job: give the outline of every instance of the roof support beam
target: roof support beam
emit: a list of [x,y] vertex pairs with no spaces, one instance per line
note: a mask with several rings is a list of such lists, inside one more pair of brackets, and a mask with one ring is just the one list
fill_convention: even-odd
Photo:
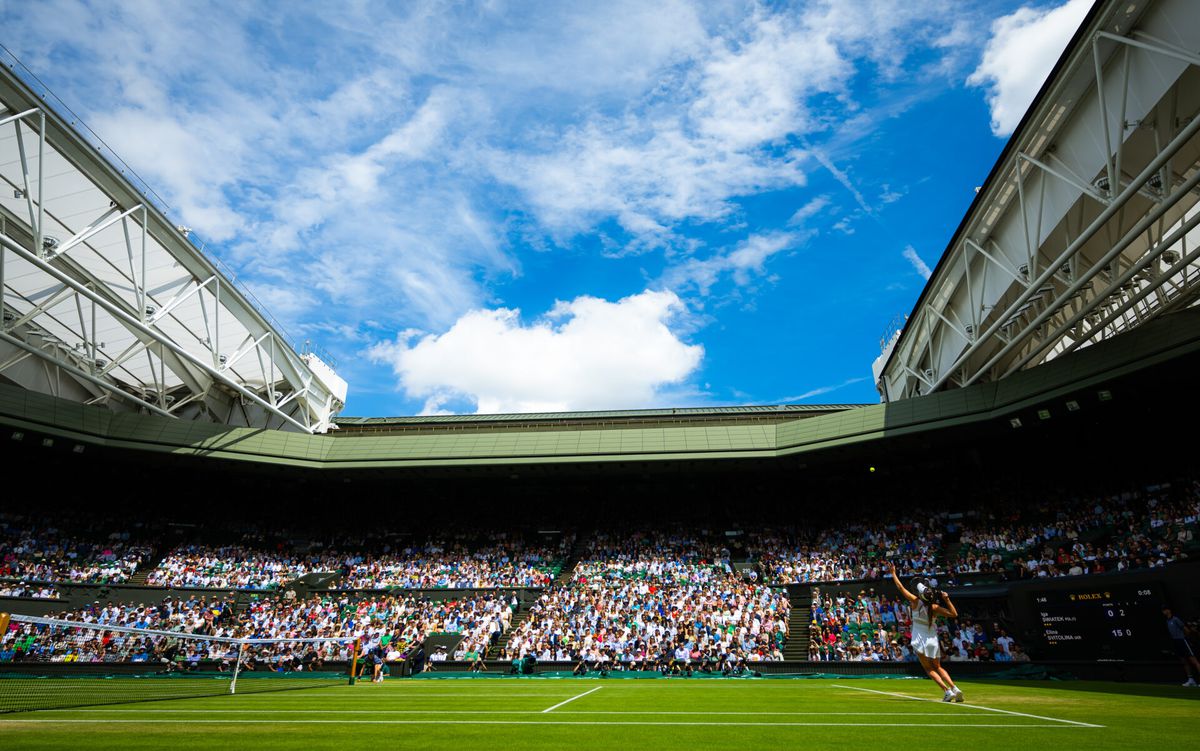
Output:
[[8,246],[12,251],[57,280],[72,287],[80,294],[90,299],[132,331],[156,340],[161,348],[172,352],[180,359],[198,368],[247,399],[305,432],[314,432],[312,427],[279,410],[275,406],[233,379],[223,370],[203,361],[173,342],[160,331],[145,324],[102,296],[87,288],[59,269],[28,251],[16,242],[0,233],[0,241]]
[[147,324],[153,325],[170,313],[174,309],[191,297],[199,292],[218,278],[214,276],[194,286],[190,283],[166,304],[157,312],[146,320]]
[[1059,160],[1060,169],[1055,168],[1035,158],[1023,153],[1018,153],[1018,158],[1040,169],[1050,175],[1068,184],[1093,198],[1100,203],[1107,205],[1110,201],[1109,197],[1102,193],[1070,171],[1068,167]]
[[[204,412],[223,415],[229,402],[243,399],[247,424],[279,426],[273,417],[280,416],[286,430],[325,431],[344,401],[345,383],[332,372],[315,375],[316,362],[301,356],[287,341],[281,327],[223,265],[168,217],[169,210],[144,182],[136,179],[46,103],[24,75],[6,65],[0,71],[0,129],[8,137],[0,140],[0,183],[24,199],[10,204],[19,214],[0,208],[0,232],[179,348],[165,346],[91,298],[68,313],[62,304],[25,323],[41,338],[54,343],[68,360],[78,353],[71,348],[82,338],[92,364],[121,351],[125,365],[99,376],[133,394],[154,379],[179,402],[201,394]],[[273,358],[260,367],[280,395],[299,394],[281,416],[268,408],[284,396],[265,399],[265,406],[246,394],[267,395],[258,373],[248,369],[226,370],[221,378],[193,362],[198,358],[215,371],[232,343],[270,333],[258,355]],[[27,273],[26,264],[7,254],[12,246],[0,243],[0,307],[5,319],[23,313],[52,283]],[[142,361],[148,348],[153,354],[153,375]],[[35,388],[56,392],[52,379]],[[100,331],[113,349],[97,346]],[[47,232],[66,242],[45,243]],[[82,358],[79,367],[97,373]],[[184,413],[194,414],[196,399]],[[25,328],[11,333],[25,338]],[[211,389],[216,382],[229,388]]]
[[[1188,234],[1200,224],[1200,212],[1197,212],[1168,236],[1164,238],[1136,264],[1130,267],[1096,296],[1095,300],[1108,300],[1140,272],[1161,256],[1163,252],[1184,240]],[[1052,345],[1064,334],[1094,310],[1094,306],[1083,308],[1067,319],[1049,336],[1024,357],[1009,368],[1005,375],[1019,370]],[[1092,327],[1093,336],[1160,287],[1147,286],[1126,300],[1114,310],[1106,315]],[[1200,248],[1196,248],[1164,271],[1161,275],[1169,280],[1200,257]],[[1066,354],[1075,350],[1086,340],[1090,340],[1091,336],[1086,339],[1078,339],[1059,354]]]
[[[40,108],[34,108],[5,119],[0,125],[12,122],[15,130],[23,183],[23,195],[26,201],[35,249],[39,253],[43,253],[43,235],[42,230],[44,213],[43,204],[44,168],[43,170],[46,127],[46,112]],[[37,211],[34,210],[34,202],[31,192],[28,163],[29,159],[26,151],[21,127],[22,121],[33,117],[36,113],[38,120],[38,146]]]
[[1177,59],[1192,65],[1200,66],[1200,55],[1173,45],[1167,42],[1140,31],[1135,31],[1129,36],[1123,36],[1103,31],[1096,33],[1097,39],[1104,39],[1153,52]]
[[159,415],[167,417],[175,417],[167,411],[122,390],[111,383],[84,371],[72,364],[53,356],[22,340],[7,333],[0,332],[0,340],[5,342],[43,360],[47,363],[100,388]]
[[73,289],[66,285],[60,285],[44,302],[37,304],[31,309],[20,317],[15,319],[9,324],[0,324],[0,330],[11,331],[31,321],[38,316],[43,314],[50,308],[74,294]]
[[[1200,131],[1200,113],[1197,113],[1177,134],[1116,197],[1100,212],[1035,280],[1016,298],[984,333],[955,358],[947,372],[952,372],[962,367],[976,354],[986,341],[990,340],[1021,306],[1025,305],[1033,295],[1035,290],[1048,282],[1061,266],[1069,262],[1088,241],[1099,232],[1138,191],[1145,184],[1158,173],[1165,163]],[[1160,204],[1144,219],[1137,224],[1141,228],[1134,236],[1163,214],[1172,202]],[[968,376],[963,385],[968,385],[976,380],[998,360],[998,356],[993,356],[984,367],[973,368],[974,373]],[[939,388],[947,381],[944,375],[934,384],[933,389]],[[1011,342],[1000,349],[1005,355],[1013,347]]]
[[[1080,289],[1115,259],[1185,194],[1200,183],[1200,170],[1197,170],[1192,176],[1174,191],[1167,201],[1157,205],[1144,217],[1099,261],[1087,272],[1079,276],[1054,303],[1050,305],[1029,324],[1021,335],[1014,336],[1013,340],[1003,346],[981,367],[965,381],[964,385],[969,385],[979,378],[985,371],[998,363],[1000,359],[1010,351],[1014,345],[1034,330],[1065,302],[1068,297]],[[1192,122],[1200,124],[1200,113]],[[1027,300],[1029,296],[1027,293],[1021,297]]]
[[1022,275],[1016,270],[1011,268],[1006,264],[987,252],[981,245],[968,238],[964,242],[964,247],[974,251],[989,261],[1023,287],[1028,288],[1031,284],[1026,277]]
[[46,259],[52,259],[65,253],[72,248],[84,242],[93,236],[119,221],[123,220],[130,215],[143,209],[140,204],[124,212],[116,215],[117,207],[112,207],[106,212],[63,243],[55,247],[52,252],[46,254]]

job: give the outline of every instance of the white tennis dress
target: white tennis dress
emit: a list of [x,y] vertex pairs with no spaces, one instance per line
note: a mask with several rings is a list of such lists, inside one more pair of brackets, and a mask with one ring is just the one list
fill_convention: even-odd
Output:
[[913,651],[930,659],[940,659],[941,652],[935,626],[930,616],[930,606],[919,600],[910,608],[912,623],[912,633],[911,644]]

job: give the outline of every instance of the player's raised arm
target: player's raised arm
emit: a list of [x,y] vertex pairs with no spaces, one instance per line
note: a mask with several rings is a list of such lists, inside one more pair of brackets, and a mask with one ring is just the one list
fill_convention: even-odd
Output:
[[918,598],[906,589],[897,574],[894,562],[888,561],[888,565],[889,571],[898,590],[903,597],[910,603],[916,602]]
[[944,591],[940,591],[941,603],[932,606],[934,614],[950,618],[957,618],[958,614],[956,608],[950,599],[949,595]]

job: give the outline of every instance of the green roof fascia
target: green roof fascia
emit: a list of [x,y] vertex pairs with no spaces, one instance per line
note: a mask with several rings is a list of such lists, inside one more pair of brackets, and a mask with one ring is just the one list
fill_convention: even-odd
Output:
[[319,468],[330,443],[325,437],[284,431],[237,427],[133,413],[114,413],[103,407],[85,405],[0,383],[0,422],[11,429],[21,429],[104,447],[144,450],[163,453],[199,455]]
[[537,421],[592,420],[631,418],[730,416],[761,414],[785,416],[790,413],[826,412],[854,409],[865,405],[859,404],[788,404],[784,405],[755,405],[724,407],[707,407],[624,410],[497,414],[473,414],[378,417],[354,417],[340,416],[335,420],[339,424],[349,426],[376,426],[422,424],[442,424]]
[[113,413],[102,407],[83,405],[0,383],[0,424],[100,445],[314,468],[378,468],[746,458],[770,458],[986,420],[1200,349],[1200,310],[1189,310],[1161,319],[1122,336],[999,381],[886,404],[868,406],[776,424],[544,430],[539,432],[490,432],[377,435],[315,436],[284,431],[233,427],[130,413]]
[[1200,309],[1192,309],[1167,317],[1110,341],[1080,350],[1067,357],[1013,374],[1002,380],[861,409],[789,422],[776,425],[778,455],[782,456],[872,440],[964,425],[982,420],[997,419],[1013,412],[1064,396],[1200,349]]
[[478,433],[461,435],[363,436],[340,437],[325,458],[328,463],[357,467],[362,461],[377,467],[383,462],[398,460],[406,464],[450,460],[455,461],[470,460],[486,463],[510,463],[528,458],[544,458],[558,460],[594,461],[606,456],[622,459],[665,456],[697,458],[732,452],[740,456],[748,452],[771,452],[776,447],[773,426],[718,426],[640,429],[568,430],[533,433]]
[[633,458],[680,459],[774,456],[774,425],[754,425],[573,431],[569,430],[528,433],[480,433],[456,435],[366,436],[331,437],[273,430],[234,427],[131,413],[114,413],[102,407],[84,405],[0,383],[0,421],[7,426],[102,446],[223,458],[320,469],[324,467],[354,468],[579,461],[627,461]]
[[632,455],[626,454],[603,454],[560,456],[520,456],[486,459],[477,458],[465,459],[436,459],[406,462],[391,460],[379,460],[373,461],[355,460],[325,465],[324,469],[384,469],[444,467],[497,466],[513,467],[524,466],[578,464],[600,464],[635,461],[640,462],[714,460],[741,460],[758,458],[773,459],[779,455],[774,451],[739,451],[686,452],[676,453],[669,452]]

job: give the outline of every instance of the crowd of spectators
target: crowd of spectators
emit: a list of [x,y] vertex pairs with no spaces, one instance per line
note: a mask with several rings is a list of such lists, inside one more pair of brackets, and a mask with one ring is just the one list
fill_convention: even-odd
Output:
[[0,578],[17,578],[29,581],[60,581],[98,583],[118,583],[127,581],[151,552],[151,547],[133,540],[129,531],[116,531],[106,534],[70,533],[50,524],[39,524],[28,518],[5,514],[0,516]]
[[226,660],[237,657],[236,647],[217,641],[185,640],[135,634],[120,629],[128,628],[161,630],[200,636],[222,636],[227,634],[233,611],[232,601],[192,597],[187,599],[165,598],[157,605],[95,604],[86,608],[52,613],[47,617],[87,624],[87,628],[80,628],[11,622],[7,633],[0,637],[0,661],[77,662],[166,662],[172,666],[202,659]]
[[478,588],[545,587],[553,581],[574,542],[574,536],[566,535],[556,544],[527,544],[521,536],[494,532],[481,540],[438,539],[376,555],[355,555],[346,557],[346,571],[339,586],[343,589],[412,588]]
[[920,512],[871,523],[838,524],[816,531],[786,533],[770,529],[754,535],[749,547],[759,580],[773,584],[831,582],[885,578],[887,560],[895,562],[900,575],[992,573],[1003,578],[1045,578],[1158,567],[1188,557],[1188,549],[1194,547],[1197,523],[1200,519],[1200,482],[1175,485],[1163,484],[1117,494],[998,506],[990,512],[961,514]]
[[[809,659],[816,661],[869,661],[914,662],[918,659],[911,649],[911,608],[897,595],[877,594],[874,589],[861,590],[856,594],[845,592],[823,594],[815,588],[812,595],[809,637]],[[978,621],[961,616],[957,619],[937,619],[937,628],[944,658],[948,661],[1024,662],[1030,658],[997,622]]]
[[560,569],[566,551],[573,543],[573,537],[562,538],[557,544],[527,544],[521,536],[504,533],[492,533],[480,539],[466,539],[444,536],[419,543],[398,544],[382,543],[376,547],[344,541],[337,546],[275,544],[247,541],[231,546],[181,545],[170,552],[149,575],[146,583],[156,586],[269,590],[308,574],[322,572],[339,574],[339,589],[354,590],[400,588],[404,589],[541,587],[550,584]]
[[183,545],[171,551],[148,576],[147,584],[157,586],[207,588],[272,589],[312,572],[337,571],[342,565],[342,559],[335,554],[314,553],[310,554],[285,550],[265,550],[244,545],[236,545],[216,547],[203,545]]
[[38,584],[22,582],[16,582],[10,583],[0,582],[0,597],[18,597],[40,599],[59,599],[60,595],[53,586],[46,584]]
[[650,580],[661,583],[706,581],[732,571],[729,564],[730,552],[726,547],[710,540],[705,532],[698,530],[658,532],[636,531],[628,534],[620,533],[598,532],[589,539],[583,554],[572,572],[572,583],[580,585],[625,582],[631,580]]
[[882,578],[886,573],[885,560],[893,560],[902,576],[934,572],[939,567],[944,526],[934,514],[901,517],[891,520],[872,523],[852,523],[826,528],[814,534],[789,535],[777,532],[757,537],[750,549],[755,557],[760,578],[769,583],[808,583]]
[[[461,634],[464,644],[481,653],[494,645],[511,621],[516,600],[494,593],[438,601],[412,595],[351,598],[348,594],[316,596],[301,599],[271,596],[258,598],[239,610],[232,600],[200,597],[166,598],[156,605],[111,603],[52,614],[48,617],[89,625],[86,629],[13,622],[6,634],[0,635],[0,661],[101,662],[166,662],[171,666],[188,667],[209,659],[227,670],[238,656],[238,644],[203,637],[223,637],[239,639],[326,639],[324,643],[295,641],[248,647],[242,654],[245,669],[293,669],[351,658],[352,640],[361,639],[360,654],[379,652],[391,660],[401,659],[433,633]],[[174,632],[180,637],[133,635],[112,627],[138,628]]]
[[[1156,567],[1194,555],[1196,527],[1200,517],[1200,483],[1192,481],[1146,487],[1128,492],[987,505],[987,510],[968,509],[965,513],[906,511],[808,529],[745,529],[743,554],[751,558],[753,583],[772,585],[883,579],[886,561],[894,562],[902,576],[991,574],[1001,578],[1043,578]],[[315,571],[335,574],[334,586],[344,590],[518,588],[551,586],[574,550],[575,538],[569,534],[548,540],[509,533],[473,531],[469,534],[438,533],[427,539],[384,537],[299,542],[257,534],[227,545],[189,543],[176,546],[148,573],[147,585],[180,588],[272,590]],[[0,580],[31,583],[124,583],[150,556],[151,548],[126,532],[108,532],[112,525],[90,525],[104,531],[92,538],[18,516],[0,515]],[[695,585],[713,582],[729,574],[727,539],[693,529],[668,533],[591,533],[586,538],[581,561],[568,573],[572,586],[603,582],[615,587],[633,580],[651,579],[664,585]]]
[[570,661],[596,669],[681,671],[721,669],[727,671],[755,661],[781,660],[788,629],[789,604],[784,591],[749,582],[729,565],[728,551],[718,544],[704,541],[702,533],[636,533],[627,535],[599,535],[593,539],[568,584],[547,589],[531,607],[529,617],[514,629],[506,644],[506,657],[513,660]]
[[963,528],[958,554],[952,562],[954,572],[1011,572],[1023,578],[1046,578],[1158,567],[1188,557],[1187,549],[1195,542],[1195,528],[1200,516],[1200,484],[1194,483],[1179,486],[1161,485],[1100,497],[1085,497],[1009,509],[977,518]]

